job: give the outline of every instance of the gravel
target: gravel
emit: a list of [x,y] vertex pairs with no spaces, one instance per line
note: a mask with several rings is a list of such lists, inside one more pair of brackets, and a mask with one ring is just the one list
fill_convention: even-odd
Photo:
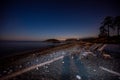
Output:
[[79,46],[75,46],[74,48],[65,49],[65,50],[54,51],[49,54],[47,54],[40,56],[36,57],[29,59],[31,58],[26,58],[20,61],[12,66],[0,71],[0,78],[4,76],[15,72],[20,70],[24,68],[31,67],[29,66],[35,65],[46,62],[58,57],[63,56],[65,57],[62,59],[60,59],[49,64],[47,64],[41,67],[37,67],[34,69],[17,76],[13,77],[7,80],[120,80],[120,76],[115,75],[101,69],[100,70],[100,66],[102,66],[106,68],[117,72],[120,73],[120,69],[119,71],[120,65],[120,59],[116,58],[118,59],[112,58],[114,59],[104,59],[101,57],[94,56],[92,55],[88,55],[86,59],[86,57],[80,59],[81,49]]

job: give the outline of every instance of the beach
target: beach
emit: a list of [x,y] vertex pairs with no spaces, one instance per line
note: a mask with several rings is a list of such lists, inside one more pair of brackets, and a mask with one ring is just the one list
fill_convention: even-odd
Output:
[[[119,80],[120,78],[119,72],[120,73],[119,69],[120,65],[119,58],[107,58],[107,59],[101,56],[97,56],[95,53],[94,55],[91,53],[90,52],[95,52],[93,51],[94,47],[96,49],[97,45],[99,48],[100,46],[99,51],[104,44],[94,44],[94,45],[91,43],[73,43],[71,44],[67,44],[61,45],[43,50],[39,52],[39,51],[35,53],[35,52],[27,54],[18,58],[13,57],[10,62],[6,61],[6,63],[1,65],[0,69],[0,79],[3,80],[67,80],[65,79],[70,80]],[[88,52],[89,53],[91,54],[89,56]],[[87,57],[86,55],[87,53]],[[83,54],[85,55],[82,55]]]

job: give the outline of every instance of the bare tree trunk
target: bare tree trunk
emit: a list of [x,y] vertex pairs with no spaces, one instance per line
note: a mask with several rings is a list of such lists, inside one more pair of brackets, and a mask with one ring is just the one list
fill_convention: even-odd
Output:
[[119,27],[117,27],[117,34],[119,38]]
[[109,24],[108,26],[108,39],[109,37]]

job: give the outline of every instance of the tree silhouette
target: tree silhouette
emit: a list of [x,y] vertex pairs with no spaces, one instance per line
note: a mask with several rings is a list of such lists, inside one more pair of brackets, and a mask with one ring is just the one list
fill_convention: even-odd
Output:
[[109,32],[110,34],[110,28],[114,29],[113,28],[113,18],[110,16],[106,16],[108,17],[105,17],[104,21],[102,23],[105,29],[106,27],[107,29],[107,36],[109,37],[110,36]]
[[[100,40],[104,39],[105,41],[110,42],[118,42],[119,44],[120,40],[119,41],[120,37],[120,16],[113,17],[109,16],[107,16],[107,18],[106,16],[101,24],[103,25],[99,27],[99,30],[100,32],[98,36],[99,36]],[[110,29],[112,29],[118,32],[117,33],[116,35],[112,35],[110,38]],[[107,38],[106,39],[106,37],[107,37]]]
[[100,32],[99,37],[106,37],[107,35],[107,31],[104,26],[102,26],[99,28]]
[[114,27],[117,28],[117,34],[119,37],[120,25],[120,16],[116,16],[118,17],[115,17],[114,22]]

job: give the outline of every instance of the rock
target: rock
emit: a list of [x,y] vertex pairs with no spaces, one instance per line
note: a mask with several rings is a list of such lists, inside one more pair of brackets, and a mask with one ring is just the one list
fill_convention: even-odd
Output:
[[72,60],[74,58],[72,55]]
[[95,72],[97,70],[94,69],[93,71]]
[[19,68],[22,68],[22,65],[20,65]]
[[33,58],[35,55],[36,54],[32,54]]
[[39,70],[38,66],[37,68],[36,66],[36,70]]
[[36,63],[37,62],[40,60],[36,59]]
[[11,69],[10,69],[8,73],[9,74],[14,71]]
[[31,62],[27,62],[28,66],[30,63]]
[[3,73],[6,73],[8,71],[3,71]]
[[48,66],[45,66],[45,68],[48,68]]
[[63,50],[62,54],[64,55],[65,53]]
[[76,74],[76,78],[80,80],[81,80],[81,76],[77,75]]

